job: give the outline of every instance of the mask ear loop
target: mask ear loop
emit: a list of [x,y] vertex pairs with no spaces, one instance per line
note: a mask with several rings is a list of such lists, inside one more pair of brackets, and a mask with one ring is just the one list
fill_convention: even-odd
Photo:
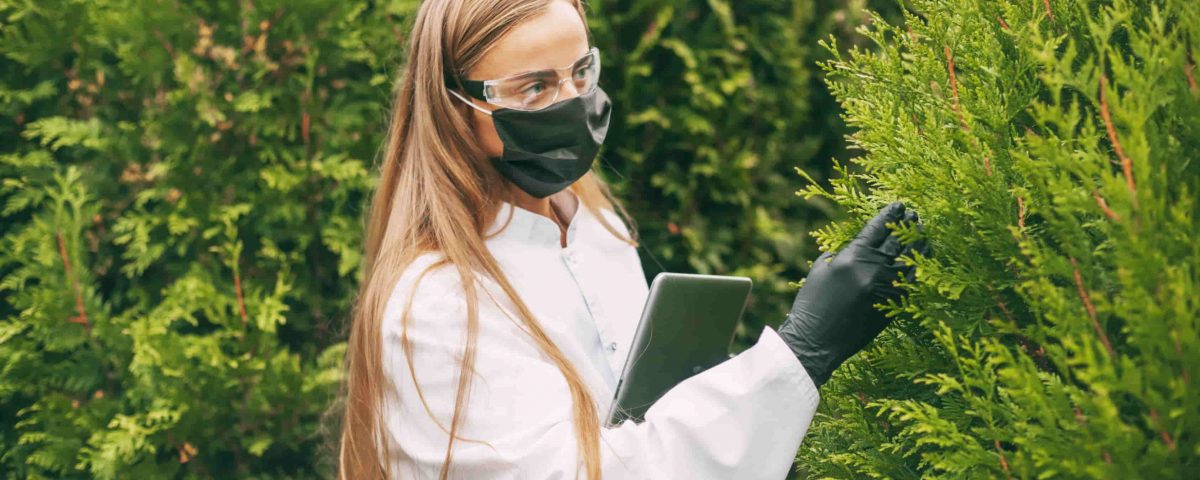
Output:
[[[638,248],[642,249],[660,269],[660,272],[670,272],[657,258],[653,253],[648,245],[646,245],[644,241],[639,241],[639,245]],[[629,181],[628,179],[602,157],[597,157],[598,161],[605,167],[623,180]],[[631,227],[636,227],[636,225]]]
[[468,105],[469,106],[491,117],[492,112],[477,105],[473,102],[467,99],[457,92],[448,88],[447,90],[449,93]]

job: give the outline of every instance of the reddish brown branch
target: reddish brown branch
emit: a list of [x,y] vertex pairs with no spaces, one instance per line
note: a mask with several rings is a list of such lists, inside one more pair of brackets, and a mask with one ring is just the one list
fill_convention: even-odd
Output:
[[1010,480],[1012,479],[1010,472],[1008,463],[1004,454],[1003,453],[999,440],[994,440],[994,446],[1000,458],[1000,464],[1007,478]]
[[1048,16],[1051,20],[1054,20],[1054,16],[1051,10],[1049,0],[1043,0],[1043,2],[1046,12]]
[[1015,323],[1014,318],[1004,302],[997,296],[993,293],[996,298],[997,305],[1003,314],[1007,321],[1011,323]]
[[1073,272],[1074,278],[1078,291],[1078,293],[1084,304],[1090,318],[1092,326],[1104,345],[1111,358],[1115,358],[1115,353],[1110,341],[1098,322],[1095,308],[1090,299],[1084,287],[1083,282],[1076,260],[1070,256],[1070,261],[1073,267]]
[[307,146],[310,140],[310,127],[311,119],[310,114],[305,110],[302,115],[301,122],[301,136],[303,143]]
[[1094,189],[1092,195],[1098,205],[1107,217],[1114,221],[1120,221],[1120,216],[1108,206],[1104,198],[1099,195]]
[[949,46],[945,46],[944,51],[947,62],[953,102],[952,107],[959,117],[960,123],[963,129],[969,132],[970,128],[960,107],[955,68],[954,62],[951,50]]
[[1184,69],[1190,90],[1194,93],[1200,93],[1200,87],[1198,87],[1197,82],[1194,76],[1193,72],[1196,66],[1194,63],[1189,63]]
[[1151,409],[1150,412],[1151,416],[1156,428],[1160,429],[1159,433],[1167,447],[1169,451],[1175,451],[1177,447],[1176,444],[1168,432],[1162,428],[1159,416],[1155,409]]
[[1003,28],[1007,30],[1011,30],[1010,26],[1009,26],[1001,16],[997,15],[997,19],[1002,27]]
[[160,29],[154,28],[152,32],[156,38],[168,53],[173,60],[177,59],[176,53],[170,41],[168,41],[162,33]]
[[68,322],[82,324],[90,335],[91,329],[91,325],[88,319],[77,278],[72,273],[64,238],[60,232],[56,232],[56,238],[60,256],[64,266],[65,273],[71,283],[72,289],[76,303],[77,316],[68,319]]
[[241,283],[240,276],[236,268],[234,270],[234,276],[236,297],[238,304],[240,317],[244,327],[247,323],[247,316]]
[[1110,115],[1106,98],[1107,82],[1106,77],[1102,75],[1099,80],[1100,84],[1099,97],[1102,120],[1104,120],[1108,136],[1120,161],[1126,181],[1128,189],[1136,204],[1135,185],[1133,176],[1131,160],[1125,153],[1122,146],[1119,141]]
[[[944,46],[944,52],[946,57],[951,87],[951,92],[953,101],[951,106],[959,118],[961,127],[966,133],[970,134],[971,130],[960,103],[957,84],[956,71],[952,52],[949,46]],[[989,156],[985,153],[983,158],[985,170],[988,176],[992,176],[992,170]],[[982,149],[978,139],[972,136],[972,138],[978,148]]]

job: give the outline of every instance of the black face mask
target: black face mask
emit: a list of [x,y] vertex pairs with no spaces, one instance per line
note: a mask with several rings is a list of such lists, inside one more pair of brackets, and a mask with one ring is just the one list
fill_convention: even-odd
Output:
[[538,111],[526,111],[502,108],[491,112],[495,128],[504,147],[502,156],[491,159],[498,171],[515,185],[536,198],[544,198],[560,191],[572,184],[588,172],[605,138],[611,113],[611,100],[600,87],[596,86],[588,93],[556,103]]

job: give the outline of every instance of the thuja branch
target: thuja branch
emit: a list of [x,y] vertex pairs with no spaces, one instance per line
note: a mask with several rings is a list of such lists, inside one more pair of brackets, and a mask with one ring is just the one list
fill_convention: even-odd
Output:
[[1197,82],[1194,76],[1194,72],[1196,65],[1193,63],[1189,63],[1184,69],[1188,84],[1190,90],[1194,93],[1200,93],[1200,87],[1197,86]]
[[1164,443],[1168,448],[1168,450],[1173,451],[1177,448],[1176,444],[1171,435],[1164,429],[1162,429],[1161,422],[1157,410],[1151,408],[1150,413],[1152,421],[1155,423],[1155,428],[1158,428],[1161,437]]
[[1200,89],[1196,84],[1196,77],[1192,72],[1196,70],[1196,64],[1195,60],[1192,60],[1192,52],[1187,52],[1183,54],[1184,64],[1188,64],[1183,66],[1183,74],[1188,77],[1188,90],[1192,90],[1193,94],[1200,94]]
[[1106,334],[1099,324],[1097,317],[1096,310],[1087,293],[1083,283],[1082,277],[1075,259],[1070,256],[1070,263],[1072,263],[1074,280],[1078,289],[1078,293],[1083,302],[1090,319],[1093,328],[1101,340],[1111,358],[1115,358],[1115,353],[1111,343]]
[[60,257],[63,263],[66,276],[70,281],[76,304],[77,316],[69,318],[68,322],[82,324],[89,335],[91,332],[91,326],[86,311],[77,278],[73,275],[69,258],[64,238],[61,232],[56,232],[56,239]]
[[[971,129],[967,121],[959,101],[958,86],[953,56],[949,46],[944,46],[944,51],[947,62],[947,65],[951,87],[952,100],[952,109],[957,113],[962,129],[971,137],[977,148],[981,148],[979,140],[971,134]],[[989,156],[985,152],[983,157],[985,170],[988,176],[992,176],[992,170]]]
[[1011,476],[1009,466],[1005,455],[1004,454],[999,440],[994,440],[994,446],[999,456],[1000,460],[1000,464],[1005,475],[1008,480],[1012,480],[1013,477]]
[[1120,161],[1128,190],[1136,206],[1136,195],[1131,160],[1126,154],[1119,140],[1110,115],[1108,105],[1106,98],[1107,82],[1105,75],[1100,75],[1099,95],[1100,109],[1101,116],[1105,124],[1106,130],[1111,143]]
[[247,314],[243,294],[242,286],[239,269],[236,263],[237,259],[236,258],[233,270],[234,278],[234,283],[240,318],[243,326],[247,326]]
[[1094,189],[1092,194],[1097,204],[1101,209],[1105,215],[1109,218],[1114,221],[1120,221],[1120,216],[1108,206],[1104,198],[1097,193]]

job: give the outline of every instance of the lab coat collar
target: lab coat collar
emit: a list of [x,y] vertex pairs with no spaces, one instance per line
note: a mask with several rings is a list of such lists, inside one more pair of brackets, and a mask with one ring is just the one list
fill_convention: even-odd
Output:
[[[542,247],[560,247],[560,228],[555,221],[506,201],[501,201],[499,210],[492,224],[486,231],[489,242],[512,242],[536,245]],[[572,245],[581,225],[588,216],[587,209],[581,202],[576,194],[569,189],[565,189],[551,197],[551,202],[558,204],[566,203],[574,205],[574,213],[568,224],[567,233],[567,244],[568,248]]]

